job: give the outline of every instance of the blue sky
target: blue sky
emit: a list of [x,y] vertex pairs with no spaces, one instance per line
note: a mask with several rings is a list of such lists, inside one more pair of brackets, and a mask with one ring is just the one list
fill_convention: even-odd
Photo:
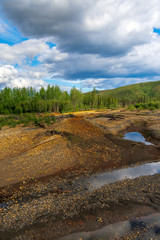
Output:
[[49,84],[58,85],[64,90],[68,91],[74,86],[86,92],[91,90],[95,87],[100,90],[114,88],[125,85],[141,82],[160,80],[160,4],[158,0],[154,0],[150,2],[134,0],[135,1],[125,0],[112,0],[108,1],[104,0],[93,0],[89,1],[81,0],[34,0],[34,4],[29,0],[21,0],[21,6],[18,0],[1,0],[0,5],[0,49],[1,53],[0,62],[0,89],[6,86],[11,87],[24,87],[32,86],[36,88]]
[[[4,30],[0,32],[1,33],[0,36],[0,43],[9,44],[7,45],[14,46],[12,45],[20,43],[26,40],[28,40],[28,38],[23,36],[22,36],[21,32],[18,31],[18,30],[13,24],[3,17],[1,17],[0,21],[0,25],[3,29]],[[2,13],[2,10],[1,11]]]

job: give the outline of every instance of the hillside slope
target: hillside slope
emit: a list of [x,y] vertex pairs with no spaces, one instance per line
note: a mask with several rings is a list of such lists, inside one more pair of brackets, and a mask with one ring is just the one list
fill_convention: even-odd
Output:
[[126,100],[128,100],[128,102],[133,103],[138,102],[136,101],[142,102],[154,100],[160,100],[160,81],[155,81],[157,82],[151,82],[141,83],[125,86],[110,90],[100,91],[97,94],[101,96],[110,97],[116,98],[121,101]]

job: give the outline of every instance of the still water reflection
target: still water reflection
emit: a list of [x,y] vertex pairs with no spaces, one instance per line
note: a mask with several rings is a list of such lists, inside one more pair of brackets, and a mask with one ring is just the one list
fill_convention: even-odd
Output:
[[126,168],[113,171],[99,174],[93,176],[87,179],[87,181],[89,184],[89,190],[91,190],[91,191],[99,188],[103,186],[104,185],[112,183],[126,179],[133,179],[137,177],[149,175],[153,175],[159,173],[160,173],[160,162],[152,162],[154,163],[149,163],[134,167]]
[[153,214],[146,217],[140,218],[133,221],[125,221],[109,225],[103,228],[96,231],[90,232],[85,232],[72,234],[58,239],[59,240],[77,240],[81,239],[86,240],[105,240],[126,239],[134,239],[141,240],[156,239],[160,239],[160,215],[158,212],[157,214]]
[[[60,240],[103,240],[126,239],[138,239],[136,240],[160,239],[160,213],[156,214],[153,214],[149,216],[141,218],[131,221],[125,221],[109,225],[103,228],[96,231],[90,232],[86,232],[76,233],[57,239]],[[154,163],[149,163],[134,167],[126,168],[108,172],[91,176],[91,177],[84,179],[84,185],[91,191],[98,189],[105,185],[126,179],[133,179],[137,177],[149,175],[153,175],[159,173],[160,173],[160,162],[152,162]],[[125,135],[124,139],[143,143],[147,145],[153,145],[152,143],[146,142],[144,137],[140,133],[136,132],[132,132]]]
[[128,132],[130,133],[126,133],[123,139],[130,140],[132,141],[144,143],[146,145],[154,145],[151,143],[146,141],[144,137],[138,132]]

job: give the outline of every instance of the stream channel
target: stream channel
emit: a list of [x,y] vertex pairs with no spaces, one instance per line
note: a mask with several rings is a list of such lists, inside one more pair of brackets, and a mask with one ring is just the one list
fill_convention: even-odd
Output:
[[[124,221],[109,225],[100,229],[96,231],[90,232],[84,232],[72,234],[58,239],[60,240],[99,240],[128,239],[132,239],[129,237],[134,237],[133,239],[140,239],[147,240],[151,239],[153,240],[160,239],[160,213],[155,213],[157,214],[152,214],[146,217],[139,218],[135,220],[131,221]],[[121,169],[94,175],[85,180],[83,184],[88,187],[89,191],[93,191],[102,187],[102,186],[126,179],[133,179],[137,177],[158,174],[156,173],[160,173],[160,162],[155,162],[151,163],[148,163],[137,166]],[[143,143],[147,145],[154,145],[151,143],[146,141],[144,137],[140,133],[136,132],[129,132],[131,133],[126,133],[123,139],[133,141],[139,142]]]
[[[96,231],[90,232],[84,232],[72,234],[58,239],[61,240],[103,240],[118,239],[124,236],[128,236],[139,233],[139,237],[133,239],[159,239],[160,239],[160,213],[156,213],[146,217],[141,218],[131,221],[125,221],[109,225],[100,229]],[[110,171],[103,173],[95,174],[88,177],[84,176],[74,179],[72,187],[76,189],[76,186],[79,185],[83,186],[86,190],[91,192],[102,187],[102,186],[106,185],[127,179],[134,179],[141,176],[153,175],[158,173],[160,173],[160,162],[151,162],[153,163],[148,163],[137,166]],[[142,142],[147,145],[153,145],[152,143],[146,142],[144,137],[139,133],[133,132],[125,135],[124,139],[133,141]],[[0,208],[7,208],[14,204],[11,200],[10,202],[1,203]],[[127,239],[131,239],[133,238],[124,238]]]
[[[151,163],[148,163],[137,166],[110,171],[104,173],[98,174],[93,175],[87,179],[88,185],[89,190],[92,191],[102,187],[102,186],[126,179],[133,179],[141,176],[152,175],[159,173],[160,173],[160,162],[155,162]],[[145,141],[145,139],[140,133],[136,132],[129,132],[131,133],[126,133],[123,139],[139,142],[142,142],[147,145],[153,145],[152,143],[148,142]]]

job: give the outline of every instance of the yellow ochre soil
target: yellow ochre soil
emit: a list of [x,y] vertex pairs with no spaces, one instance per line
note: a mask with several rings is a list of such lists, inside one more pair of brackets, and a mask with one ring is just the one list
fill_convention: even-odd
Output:
[[[104,186],[92,192],[84,182],[94,173],[104,172],[109,170],[156,161],[160,161],[160,145],[159,138],[160,130],[159,126],[160,122],[160,111],[135,111],[131,112],[120,109],[115,111],[110,110],[77,112],[72,115],[63,114],[65,115],[56,114],[56,123],[45,128],[30,126],[26,127],[20,126],[13,128],[3,128],[0,132],[0,240],[21,239],[36,239],[41,240],[56,239],[61,236],[67,235],[74,232],[95,230],[108,224],[149,214],[160,210],[160,175],[147,176],[134,179],[125,180]],[[124,140],[123,136],[126,132],[137,131],[143,134],[147,140],[155,144],[148,146],[142,143]]]
[[[132,144],[128,141],[124,141],[120,132],[132,126],[143,131],[148,125],[150,126],[160,122],[160,112],[130,112],[119,110],[111,111],[107,110],[99,112],[95,111],[89,112],[82,112],[74,113],[75,117],[58,119],[55,124],[49,126],[45,129],[33,126],[28,127],[18,126],[14,128],[3,128],[0,132],[0,187],[6,186],[18,182],[50,175],[54,175],[62,173],[62,175],[68,174],[68,172],[77,172],[77,174],[82,174],[85,172],[94,172],[109,168],[116,168],[137,163],[144,161],[145,162],[158,159],[159,151],[157,147],[149,147],[142,144]],[[105,117],[107,113],[109,117]],[[140,150],[142,154],[138,154]]]

